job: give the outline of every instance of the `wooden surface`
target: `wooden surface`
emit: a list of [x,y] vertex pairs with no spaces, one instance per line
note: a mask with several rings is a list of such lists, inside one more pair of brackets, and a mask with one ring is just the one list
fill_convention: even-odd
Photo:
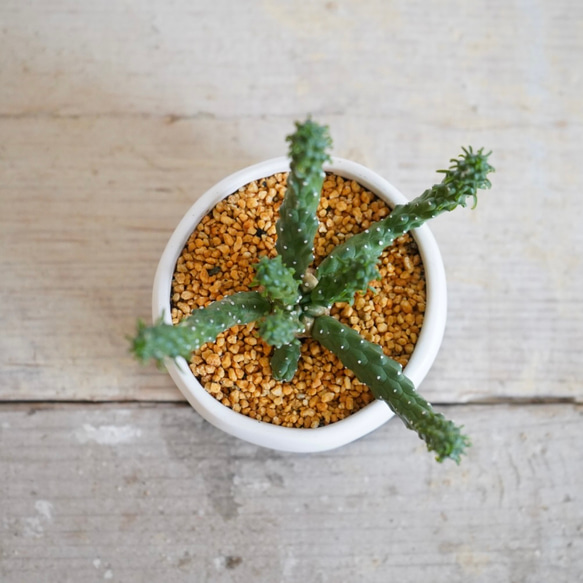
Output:
[[[5,583],[101,581],[420,581],[570,582],[583,580],[581,409],[583,398],[582,228],[583,5],[575,0],[442,2],[435,6],[417,2],[252,0],[115,2],[2,0],[0,8],[0,582]],[[167,375],[132,363],[125,339],[139,317],[148,318],[153,271],[171,231],[194,200],[220,178],[247,165],[286,153],[285,135],[308,113],[331,126],[335,155],[365,163],[413,198],[436,180],[435,172],[466,145],[493,149],[494,188],[482,196],[477,208],[440,217],[431,224],[446,263],[449,299],[447,334],[437,360],[421,391],[467,427],[476,444],[462,466],[436,465],[398,421],[339,451],[317,456],[282,455],[243,444],[206,425],[185,403]]]
[[336,451],[315,455],[273,453],[228,437],[183,405],[163,404],[143,406],[4,406],[1,429],[5,448],[2,477],[3,544],[0,581],[49,581],[90,583],[109,579],[117,581],[333,582],[338,581],[371,582],[432,580],[438,583],[512,581],[572,583],[583,580],[583,523],[581,482],[583,407],[570,405],[526,406],[459,406],[444,409],[471,428],[475,444],[463,466],[437,464],[425,453],[419,440],[396,423],[389,423],[369,437]]

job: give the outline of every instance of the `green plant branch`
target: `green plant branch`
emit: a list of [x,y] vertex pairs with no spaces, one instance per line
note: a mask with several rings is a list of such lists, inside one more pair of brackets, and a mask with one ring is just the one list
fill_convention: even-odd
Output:
[[267,315],[271,310],[271,303],[256,292],[239,292],[215,302],[204,308],[197,309],[189,316],[176,325],[166,324],[161,322],[149,327],[139,321],[136,335],[132,340],[131,350],[138,360],[145,362],[153,359],[160,365],[165,357],[175,358],[179,356],[189,360],[193,352],[207,342],[215,341],[218,334],[236,325],[245,325]]
[[272,373],[275,379],[281,381],[288,382],[292,380],[297,369],[301,351],[301,343],[296,337],[290,343],[274,348],[271,358],[271,362]]
[[475,152],[471,148],[465,149],[458,159],[452,159],[452,166],[447,170],[442,170],[445,176],[441,183],[437,184],[409,203],[396,206],[388,217],[371,225],[368,229],[352,237],[334,249],[318,268],[316,275],[319,283],[310,295],[315,304],[329,306],[338,301],[352,301],[356,292],[365,291],[369,282],[365,280],[376,272],[376,265],[383,251],[398,237],[446,211],[451,211],[459,205],[466,206],[466,199],[472,198],[475,206],[477,202],[477,190],[488,188],[492,185],[486,175],[494,171],[488,161],[489,153],[485,154],[482,149]]
[[355,373],[356,377],[370,388],[376,398],[385,401],[388,405],[409,429],[416,431],[421,439],[425,441],[429,451],[435,451],[438,462],[450,458],[459,463],[460,457],[469,445],[469,439],[461,433],[461,428],[434,411],[430,404],[417,393],[411,380],[403,374],[401,365],[384,354],[381,347],[364,339],[354,330],[329,316],[320,316],[315,320],[311,335],[325,347],[338,356],[344,365]]
[[299,317],[301,313],[296,309],[287,309],[280,306],[275,306],[272,312],[259,320],[259,334],[267,344],[279,348],[284,345],[293,342],[297,335],[301,334],[304,330],[304,326]]
[[294,270],[283,265],[282,257],[278,255],[274,258],[262,257],[259,262],[255,265],[256,274],[251,286],[260,286],[259,293],[272,302],[276,302],[282,305],[293,306],[298,302],[301,296],[299,289],[299,283],[294,276]]
[[302,124],[296,123],[296,132],[286,138],[290,144],[289,155],[291,160],[286,192],[283,202],[279,210],[279,218],[276,225],[277,238],[276,249],[286,266],[293,269],[297,280],[302,280],[306,270],[313,260],[313,246],[318,227],[317,210],[319,204],[322,186],[325,175],[321,166],[330,159],[327,150],[332,146],[327,126],[321,126],[309,119]]

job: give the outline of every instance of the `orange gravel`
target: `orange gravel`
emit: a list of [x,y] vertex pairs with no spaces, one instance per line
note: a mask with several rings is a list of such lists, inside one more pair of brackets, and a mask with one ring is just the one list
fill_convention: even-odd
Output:
[[[225,405],[249,417],[283,426],[313,428],[340,420],[362,408],[373,400],[370,390],[356,379],[351,371],[343,367],[338,358],[311,338],[302,340],[302,355],[296,375],[290,383],[279,382],[272,377],[269,361],[271,349],[257,334],[254,324],[231,328],[193,354],[190,367],[206,390]],[[172,286],[172,319],[175,324],[199,307],[238,291],[248,291],[254,275],[253,265],[262,255],[275,256],[276,224],[288,174],[281,173],[246,185],[219,203],[200,223],[189,239],[177,263]],[[382,254],[379,266],[382,279],[371,284],[376,293],[357,295],[353,306],[343,303],[334,304],[331,314],[358,331],[366,338],[381,345],[385,353],[405,366],[416,344],[425,309],[425,280],[422,262],[414,239],[406,233]],[[328,173],[325,180],[318,214],[320,225],[314,248],[315,266],[338,244],[391,212],[385,203],[355,182]]]

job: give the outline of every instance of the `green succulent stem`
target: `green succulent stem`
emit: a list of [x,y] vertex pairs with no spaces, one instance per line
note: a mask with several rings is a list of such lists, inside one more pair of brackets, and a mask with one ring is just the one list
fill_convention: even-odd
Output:
[[298,335],[304,332],[304,326],[300,318],[300,311],[297,309],[287,309],[280,306],[274,306],[272,312],[259,320],[259,334],[269,345],[279,348],[284,345],[293,342]]
[[204,308],[197,309],[189,316],[185,318],[177,325],[172,325],[159,322],[152,326],[147,326],[139,321],[136,335],[132,340],[131,349],[137,359],[143,362],[153,359],[160,365],[165,357],[175,358],[180,356],[189,361],[192,353],[204,344],[215,340],[217,335],[235,325],[245,325],[261,318],[271,312],[271,303],[256,292],[239,292],[215,302]]
[[296,122],[296,131],[286,138],[289,142],[290,172],[288,176],[286,193],[279,211],[279,218],[276,225],[277,238],[276,249],[286,266],[294,270],[294,277],[301,281],[308,267],[314,259],[313,252],[314,239],[318,229],[317,210],[319,204],[322,186],[325,175],[321,166],[330,159],[327,150],[332,146],[327,126],[321,126],[309,119],[301,124]]
[[270,362],[274,378],[279,381],[288,382],[292,380],[296,372],[301,352],[301,344],[299,340],[295,339],[293,341],[278,348],[274,348]]
[[301,296],[299,288],[299,282],[295,278],[293,269],[285,266],[282,261],[282,257],[278,255],[274,258],[262,257],[255,267],[256,273],[252,286],[261,286],[259,292],[264,297],[273,302],[277,302],[286,306],[293,306],[298,302]]
[[381,347],[364,339],[357,332],[330,316],[316,317],[311,335],[330,351],[337,355],[343,364],[355,373],[356,377],[370,388],[375,398],[385,401],[398,417],[403,421],[407,428],[414,430],[426,444],[429,451],[435,451],[437,462],[449,458],[459,463],[461,456],[469,445],[469,439],[461,433],[461,428],[434,411],[430,404],[417,393],[412,382],[402,371],[401,365],[384,354]]
[[441,183],[437,184],[409,203],[396,206],[386,218],[371,225],[368,229],[354,236],[335,248],[332,252],[319,266],[316,274],[319,284],[311,293],[311,299],[316,304],[329,306],[338,301],[352,301],[355,293],[365,291],[370,281],[379,275],[376,266],[383,251],[398,237],[446,211],[451,211],[459,205],[466,206],[466,199],[472,198],[475,206],[477,199],[477,191],[492,186],[487,175],[494,170],[488,161],[489,153],[484,153],[482,148],[476,152],[469,148],[464,150],[458,159],[452,159],[450,169],[441,171],[446,175]]

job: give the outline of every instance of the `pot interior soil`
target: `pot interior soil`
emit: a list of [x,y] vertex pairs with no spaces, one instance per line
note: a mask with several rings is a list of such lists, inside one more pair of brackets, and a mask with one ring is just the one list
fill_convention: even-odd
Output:
[[[336,357],[311,338],[302,340],[302,354],[296,375],[290,383],[276,381],[271,374],[269,359],[272,349],[258,336],[254,323],[246,326],[235,326],[219,336],[215,342],[206,344],[193,354],[190,367],[205,389],[226,406],[255,419],[283,426],[313,428],[338,421],[359,410],[373,400],[371,392]],[[254,275],[253,266],[262,255],[275,256],[276,224],[279,206],[285,193],[287,173],[279,173],[246,185],[219,203],[200,223],[190,237],[177,263],[172,284],[172,319],[175,324],[196,309],[237,291],[248,291]],[[417,246],[410,234],[398,238],[382,255],[379,265],[381,280],[370,283],[372,289],[363,295],[357,295],[353,306],[338,302],[330,313],[382,347],[385,353],[405,366],[415,346],[423,322],[426,294],[424,270]],[[320,225],[314,248],[315,266],[338,244],[386,216],[391,211],[386,203],[354,182],[328,173],[324,182],[318,214]]]

